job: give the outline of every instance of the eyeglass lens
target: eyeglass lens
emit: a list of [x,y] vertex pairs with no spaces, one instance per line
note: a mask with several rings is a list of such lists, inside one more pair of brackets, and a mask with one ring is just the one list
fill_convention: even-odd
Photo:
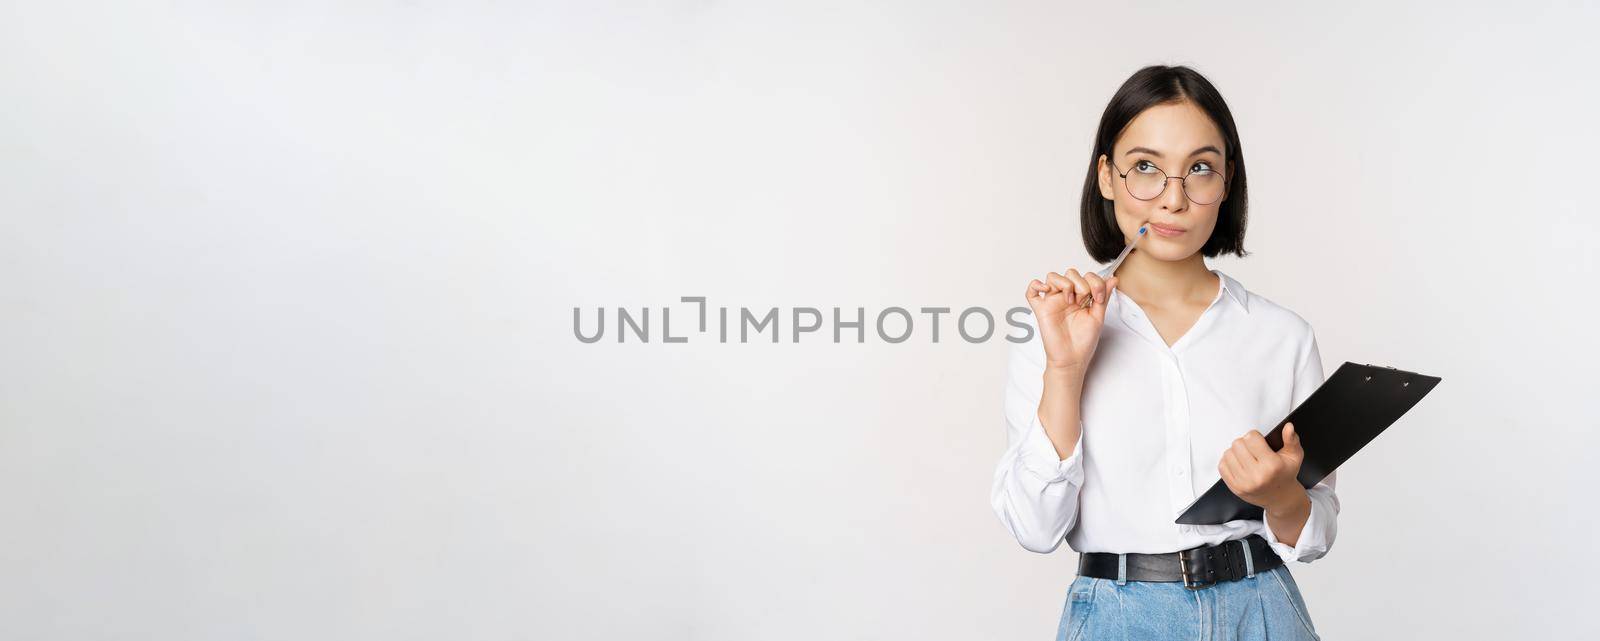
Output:
[[[1132,196],[1141,200],[1150,200],[1159,196],[1170,182],[1167,175],[1159,168],[1145,161],[1138,161],[1127,173],[1125,177],[1127,189]],[[1191,171],[1182,181],[1184,191],[1189,199],[1200,205],[1210,204],[1220,199],[1225,188],[1225,182],[1220,172],[1210,169],[1201,168]]]

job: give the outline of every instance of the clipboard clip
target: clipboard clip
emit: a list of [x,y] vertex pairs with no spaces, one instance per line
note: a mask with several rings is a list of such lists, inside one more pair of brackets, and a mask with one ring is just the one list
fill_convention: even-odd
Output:
[[[1368,367],[1376,369],[1381,368],[1390,370],[1397,373],[1415,376],[1414,372],[1403,370],[1390,366],[1378,366],[1370,364],[1366,364]],[[1408,387],[1411,381],[1410,382],[1409,378],[1402,381],[1402,387]],[[1365,380],[1370,381],[1372,377],[1368,376]]]

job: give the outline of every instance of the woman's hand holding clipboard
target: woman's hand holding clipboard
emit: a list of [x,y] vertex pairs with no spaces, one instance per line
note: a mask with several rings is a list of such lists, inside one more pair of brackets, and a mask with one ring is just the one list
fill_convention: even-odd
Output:
[[[1345,362],[1308,397],[1263,438],[1278,456],[1284,446],[1284,425],[1292,422],[1301,457],[1297,479],[1301,486],[1309,489],[1350,458],[1411,409],[1440,382],[1441,378],[1393,368]],[[1181,524],[1219,524],[1234,520],[1263,518],[1262,508],[1234,494],[1224,480],[1220,480],[1185,509],[1175,522]]]
[[1291,422],[1282,426],[1283,447],[1275,449],[1268,444],[1264,436],[1255,430],[1249,430],[1222,453],[1218,466],[1223,482],[1234,495],[1250,504],[1267,508],[1276,505],[1286,505],[1296,500],[1305,501],[1305,490],[1298,484],[1297,475],[1304,460],[1304,450]]

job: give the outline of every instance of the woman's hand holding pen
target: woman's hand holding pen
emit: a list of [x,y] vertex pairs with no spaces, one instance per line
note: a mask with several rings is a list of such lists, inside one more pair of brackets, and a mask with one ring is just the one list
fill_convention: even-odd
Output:
[[1050,272],[1044,279],[1031,281],[1025,295],[1034,314],[1046,355],[1045,379],[1038,414],[1039,420],[1061,460],[1067,460],[1080,441],[1081,395],[1088,366],[1096,349],[1105,317],[1108,297],[1118,282],[1115,276],[1104,282],[1097,274],[1080,275],[1075,269],[1068,269],[1065,274]]
[[1051,272],[1043,280],[1035,279],[1029,283],[1026,297],[1037,322],[1046,354],[1047,369],[1080,375],[1086,371],[1096,349],[1105,317],[1108,299],[1118,282],[1117,276],[1104,281],[1097,273],[1079,274],[1078,270],[1069,268],[1064,274]]

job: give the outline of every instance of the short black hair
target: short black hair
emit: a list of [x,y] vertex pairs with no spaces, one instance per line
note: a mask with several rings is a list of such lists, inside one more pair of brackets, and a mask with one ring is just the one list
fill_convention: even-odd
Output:
[[1224,159],[1228,165],[1226,199],[1221,203],[1215,228],[1201,251],[1207,258],[1229,253],[1243,257],[1248,255],[1243,246],[1247,217],[1247,177],[1239,136],[1229,108],[1218,90],[1202,75],[1188,66],[1155,66],[1143,67],[1129,77],[1112,97],[1103,113],[1095,139],[1082,195],[1080,219],[1083,241],[1091,257],[1102,264],[1113,260],[1125,247],[1124,236],[1116,224],[1114,201],[1103,197],[1099,185],[1099,159],[1101,155],[1112,156],[1114,143],[1129,123],[1145,110],[1158,105],[1188,101],[1206,113],[1219,129],[1225,141]]

